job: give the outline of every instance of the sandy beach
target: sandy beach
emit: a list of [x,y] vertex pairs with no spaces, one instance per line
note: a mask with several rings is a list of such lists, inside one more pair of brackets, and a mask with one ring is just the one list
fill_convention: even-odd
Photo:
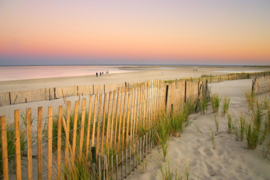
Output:
[[[227,116],[221,116],[221,113],[213,113],[209,102],[208,107],[208,112],[202,116],[200,113],[190,115],[189,117],[192,122],[185,130],[180,138],[170,137],[168,155],[171,164],[171,168],[179,170],[179,168],[185,177],[185,164],[189,170],[190,168],[190,179],[195,180],[270,180],[270,160],[262,157],[262,147],[260,146],[255,150],[248,150],[245,139],[243,142],[235,140],[235,134],[227,134]],[[239,114],[244,113],[248,116],[248,106],[245,97],[245,92],[250,90],[251,80],[235,80],[210,85],[213,93],[218,93],[221,98],[227,95],[231,100],[229,112],[232,116],[235,119],[239,118]],[[137,169],[129,179],[135,180],[142,179],[147,179],[152,180],[161,179],[159,164],[165,167],[166,163],[162,160],[161,149],[155,148],[149,156],[146,171],[143,175]],[[219,131],[215,133],[215,144],[216,148],[214,150],[211,142],[209,128],[212,128],[215,132],[215,125],[214,116],[216,115],[219,122]],[[193,123],[194,123],[198,126],[202,133],[199,132]]]
[[[236,141],[234,135],[227,133],[227,116],[221,116],[221,113],[213,113],[208,103],[208,112],[203,115],[199,113],[190,115],[191,122],[195,123],[200,129],[202,133],[198,131],[194,124],[191,123],[185,130],[181,137],[177,138],[171,136],[169,144],[169,158],[173,168],[180,168],[185,173],[184,164],[190,169],[190,179],[202,179],[235,180],[239,179],[248,180],[261,179],[263,180],[270,179],[270,164],[269,160],[263,158],[261,154],[262,149],[259,146],[255,151],[246,149],[246,142]],[[183,67],[172,69],[166,69],[148,70],[147,68],[127,67],[126,68],[138,71],[122,74],[114,74],[104,75],[100,77],[90,76],[62,78],[57,78],[28,80],[0,82],[0,92],[19,91],[37,89],[48,87],[60,87],[76,85],[103,84],[114,84],[128,82],[143,82],[147,80],[156,79],[168,80],[195,77],[199,77],[203,74],[207,74],[220,75],[236,71],[240,72],[269,71],[270,68],[236,67]],[[221,98],[225,95],[231,98],[231,102],[229,112],[234,118],[238,118],[240,113],[248,113],[248,107],[245,97],[245,92],[251,89],[252,79],[246,80],[236,80],[210,84],[212,93],[218,93]],[[26,108],[31,108],[33,117],[36,118],[37,112],[37,107],[43,106],[44,110],[43,113],[47,115],[47,110],[49,106],[53,106],[55,113],[60,105],[64,105],[63,99],[56,99],[58,100],[27,103],[0,107],[0,116],[6,115],[8,119],[13,119],[13,114],[15,109],[20,109],[21,112],[25,112]],[[160,179],[160,174],[159,163],[163,166],[166,164],[161,159],[160,150],[154,148],[148,158],[148,163],[145,174],[142,174],[136,169],[128,179],[146,179],[153,180]],[[214,117],[216,114],[220,124],[220,130],[215,135],[216,149],[212,149],[212,144],[209,135],[209,127],[215,130]],[[68,97],[67,100],[75,101],[79,97]],[[12,175],[11,179],[16,177]],[[23,166],[24,170],[27,167]]]
[[114,74],[105,74],[100,77],[92,76],[66,77],[54,78],[34,79],[26,80],[4,81],[0,81],[0,93],[5,92],[21,91],[38,89],[56,87],[76,86],[85,85],[114,84],[118,84],[128,82],[144,82],[150,80],[171,80],[184,78],[199,77],[203,74],[211,75],[220,75],[232,73],[237,72],[253,72],[270,71],[270,67],[251,67],[229,66],[173,66],[165,67],[153,66],[155,67],[147,66],[131,66],[129,67],[121,67],[121,69],[126,70],[137,71],[135,72],[124,73]]

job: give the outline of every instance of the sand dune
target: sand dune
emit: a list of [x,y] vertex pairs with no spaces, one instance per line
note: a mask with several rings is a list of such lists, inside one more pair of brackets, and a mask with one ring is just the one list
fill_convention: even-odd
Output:
[[[208,105],[208,113],[204,115],[199,114],[194,114],[190,116],[191,120],[199,127],[202,133],[199,132],[196,127],[192,124],[185,129],[185,131],[180,138],[170,137],[169,154],[168,156],[173,167],[180,168],[185,172],[184,163],[190,168],[190,175],[191,179],[197,179],[210,180],[214,179],[223,180],[249,180],[270,179],[270,162],[261,156],[261,149],[251,150],[246,149],[246,141],[236,141],[234,134],[227,134],[227,117],[222,117],[220,113],[212,113],[212,109]],[[245,101],[245,91],[250,90],[251,84],[251,80],[236,80],[212,84],[211,85],[212,93],[218,93],[222,98],[226,93],[231,99],[230,109],[229,111],[235,119],[242,112],[248,112],[248,107]],[[160,154],[155,147],[149,157],[148,165],[144,174],[141,174],[137,169],[130,179],[160,179],[160,172],[158,163],[162,162]],[[215,134],[215,148],[214,150],[210,138],[209,126],[215,131],[215,126],[214,115],[217,115],[219,122],[219,132]],[[165,166],[164,161],[161,165]]]

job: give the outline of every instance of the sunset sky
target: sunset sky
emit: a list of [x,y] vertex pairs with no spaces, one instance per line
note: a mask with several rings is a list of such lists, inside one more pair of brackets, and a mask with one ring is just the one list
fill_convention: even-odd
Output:
[[89,1],[58,1],[38,0],[24,1],[0,0],[0,65],[33,65],[98,64],[198,64],[270,64],[270,0],[237,0],[201,1],[161,0],[105,1],[101,0]]

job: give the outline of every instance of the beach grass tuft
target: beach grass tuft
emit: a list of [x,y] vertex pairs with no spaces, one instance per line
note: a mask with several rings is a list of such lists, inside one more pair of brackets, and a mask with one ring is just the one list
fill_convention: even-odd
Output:
[[215,148],[215,139],[214,134],[212,128],[208,127],[210,128],[208,128],[210,133],[210,137],[213,147],[214,150]]
[[223,117],[226,113],[228,113],[230,101],[230,98],[226,98],[228,97],[226,95],[223,100],[223,106],[222,113]]
[[256,127],[257,126],[253,126],[250,122],[247,126],[246,135],[247,143],[247,147],[248,149],[252,149],[252,150],[256,149],[257,146],[259,142],[259,138],[260,132]]
[[245,132],[246,123],[244,115],[240,115],[240,138],[242,142],[244,140],[244,136]]
[[230,114],[228,112],[227,114],[228,124],[228,128],[227,132],[230,133],[232,133],[232,119]]
[[219,122],[216,116],[214,116],[215,120],[216,132],[220,131],[219,130]]
[[220,104],[220,100],[218,94],[214,94],[211,98],[211,103],[212,109],[214,113],[218,112]]

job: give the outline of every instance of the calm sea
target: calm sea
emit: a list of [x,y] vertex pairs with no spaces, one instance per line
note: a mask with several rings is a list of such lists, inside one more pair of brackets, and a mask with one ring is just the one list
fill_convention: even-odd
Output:
[[0,66],[0,81],[18,80],[29,79],[51,78],[58,77],[67,77],[80,76],[95,75],[97,71],[98,72],[104,72],[104,75],[108,70],[110,74],[111,73],[122,73],[131,72],[133,71],[119,69],[120,66]]

